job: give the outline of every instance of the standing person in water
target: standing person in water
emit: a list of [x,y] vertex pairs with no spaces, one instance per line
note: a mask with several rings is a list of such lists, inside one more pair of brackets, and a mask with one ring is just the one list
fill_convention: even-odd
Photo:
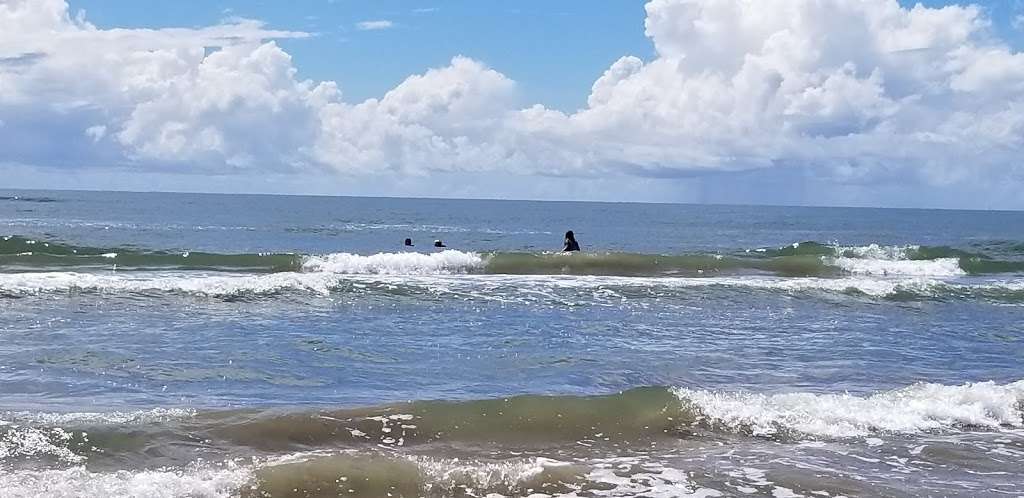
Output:
[[579,245],[575,238],[573,231],[571,230],[566,232],[565,236],[563,252],[573,252],[581,250]]

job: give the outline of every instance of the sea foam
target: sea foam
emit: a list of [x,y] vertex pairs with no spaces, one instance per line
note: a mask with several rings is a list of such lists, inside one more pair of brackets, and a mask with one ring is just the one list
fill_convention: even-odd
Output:
[[346,253],[338,253],[321,256],[307,256],[303,263],[303,271],[312,272],[323,272],[345,274],[442,274],[463,273],[471,270],[483,268],[485,264],[484,258],[475,253],[452,250],[446,250],[441,252],[427,254],[414,252],[394,253],[380,253],[368,256]]
[[966,273],[959,265],[959,260],[955,258],[944,258],[932,260],[867,259],[844,257],[830,259],[832,264],[851,274],[858,275],[887,276],[891,275],[900,276],[929,276],[952,277],[965,275]]
[[29,412],[25,411],[0,413],[0,421],[4,420],[35,425],[40,424],[48,426],[85,426],[89,427],[111,425],[139,425],[159,423],[176,420],[187,419],[196,416],[196,410],[189,408],[155,408],[146,410],[99,412]]
[[909,254],[920,249],[919,245],[889,245],[869,244],[862,246],[848,246],[836,245],[832,246],[836,256],[865,259],[886,260],[893,261],[909,259]]
[[[798,294],[803,293],[855,294],[878,298],[897,296],[924,298],[987,299],[1011,303],[1024,303],[1024,279],[989,279],[973,281],[953,281],[930,277],[896,277],[852,276],[837,278],[796,277],[792,278],[743,276],[702,278],[536,275],[498,275],[453,273],[391,274],[352,274],[321,272],[284,272],[268,274],[206,274],[194,272],[112,273],[102,274],[74,272],[30,272],[22,273],[0,274],[0,296],[15,297],[44,294],[83,293],[107,294],[184,295],[205,297],[272,296],[286,292],[307,293],[317,295],[388,293],[401,286],[403,295],[426,294],[432,296],[457,295],[461,299],[475,296],[483,300],[537,300],[546,296],[555,302],[562,302],[563,298],[598,300],[602,298],[622,298],[621,291],[628,291],[636,297],[667,297],[694,289],[714,288]],[[443,265],[434,271],[445,272]]]
[[798,393],[769,395],[676,388],[674,392],[684,404],[690,405],[704,421],[716,426],[748,431],[755,435],[770,436],[782,433],[794,433],[817,437],[832,438],[861,437],[877,433],[908,433],[974,427],[993,430],[1002,427],[1024,428],[1024,380],[1011,383],[980,382],[955,386],[927,383],[921,383],[895,390],[862,397],[849,394],[826,394]]
[[139,273],[117,274],[102,274],[75,272],[33,272],[27,273],[0,274],[0,295],[24,296],[45,293],[84,292],[111,293],[176,293],[215,297],[245,294],[266,295],[288,290],[309,292],[326,295],[338,281],[337,277],[327,274],[307,274],[286,272],[266,275],[217,275],[174,273],[167,272],[148,274]]
[[77,454],[69,447],[75,435],[59,427],[53,428],[47,428],[31,427],[0,420],[0,463],[5,463],[11,459],[26,458],[37,458],[44,455],[65,463],[80,463],[86,459]]
[[236,465],[219,466],[199,466],[187,469],[168,469],[125,471],[106,473],[92,472],[81,466],[58,470],[13,471],[0,473],[0,485],[6,498],[24,498],[44,496],[57,498],[93,496],[114,497],[149,497],[153,498],[202,497],[215,498],[237,496],[239,488],[252,480],[253,472],[252,467]]
[[834,256],[823,256],[823,261],[827,264],[838,267],[845,272],[855,275],[888,276],[920,276],[955,277],[967,274],[960,266],[958,258],[951,257],[931,259],[912,259],[911,255],[919,251],[921,247],[917,245],[888,245],[871,244],[862,246],[847,246],[833,245]]

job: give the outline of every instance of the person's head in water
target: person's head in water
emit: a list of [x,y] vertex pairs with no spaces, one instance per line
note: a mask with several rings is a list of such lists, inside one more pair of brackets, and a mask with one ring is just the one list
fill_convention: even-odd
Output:
[[406,238],[404,241],[404,245],[408,247],[412,247],[413,246],[412,239],[410,238]]
[[574,251],[580,251],[580,247],[578,243],[575,238],[574,232],[572,230],[568,230],[565,235],[564,246],[563,251],[567,252]]
[[439,239],[434,241],[434,247],[442,248],[444,247],[448,247]]

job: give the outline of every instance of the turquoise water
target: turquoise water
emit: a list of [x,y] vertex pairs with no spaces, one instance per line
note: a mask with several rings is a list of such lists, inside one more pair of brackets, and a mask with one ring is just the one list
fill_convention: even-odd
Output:
[[[1024,494],[1019,481],[1024,445],[1024,213],[991,212],[166,194],[0,191],[0,485],[15,496],[488,496],[683,496],[878,496],[992,496]],[[558,255],[562,232],[573,229],[585,252]],[[446,241],[446,250],[431,248],[434,238]]]

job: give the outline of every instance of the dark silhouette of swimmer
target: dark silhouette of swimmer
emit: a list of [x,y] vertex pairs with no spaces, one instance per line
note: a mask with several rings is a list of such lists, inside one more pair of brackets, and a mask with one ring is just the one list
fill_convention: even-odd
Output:
[[408,247],[412,247],[414,246],[412,242],[411,238],[406,238],[404,241],[404,245]]
[[441,248],[448,247],[439,239],[434,241],[434,247]]
[[579,245],[575,238],[573,231],[571,230],[566,232],[565,237],[563,252],[572,252],[581,250]]

